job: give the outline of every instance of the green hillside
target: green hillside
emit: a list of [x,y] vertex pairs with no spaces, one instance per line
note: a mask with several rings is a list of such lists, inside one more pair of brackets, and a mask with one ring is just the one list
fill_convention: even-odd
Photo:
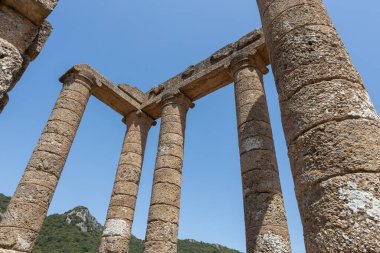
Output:
[[10,197],[8,197],[0,193],[0,222],[2,218],[2,214],[5,210],[10,200]]
[[[54,214],[47,217],[43,226],[40,236],[33,253],[97,253],[102,232],[102,227],[90,213],[86,207],[77,207],[63,214]],[[239,251],[229,249],[223,246],[190,240],[179,240],[178,247],[178,253],[239,253]],[[134,237],[133,237],[130,244],[130,253],[143,253],[143,241]],[[10,198],[0,194],[0,220],[1,218],[1,214],[5,209],[9,202]]]

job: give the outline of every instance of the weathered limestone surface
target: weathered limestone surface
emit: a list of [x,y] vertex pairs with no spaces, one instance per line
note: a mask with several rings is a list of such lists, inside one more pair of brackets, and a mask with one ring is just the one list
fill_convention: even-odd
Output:
[[365,89],[360,76],[353,65],[344,45],[335,29],[321,0],[257,0],[260,11],[265,36],[280,99],[284,130],[287,142],[304,230],[307,252],[379,252],[380,245],[379,220],[380,205],[378,176],[380,172],[379,119]]
[[42,24],[47,17],[53,10],[57,4],[59,0],[3,0],[4,4],[14,9],[21,14],[26,18],[30,20],[34,23],[38,25]]
[[0,250],[13,252],[32,252],[34,245],[36,241],[54,193],[63,168],[65,163],[90,95],[92,83],[84,76],[72,74],[68,74],[62,78],[64,85],[48,121],[44,129],[27,166],[23,176],[7,209],[0,224]]
[[104,230],[99,251],[101,253],[110,253],[114,252],[121,253],[128,253],[135,207],[140,179],[145,147],[150,126],[156,122],[141,112],[134,112],[125,117],[125,122],[128,127],[125,137],[122,150],[116,175],[115,182]]
[[269,115],[262,78],[263,74],[267,73],[266,65],[261,59],[259,55],[240,54],[231,61],[231,69],[235,82],[235,95],[238,124],[239,145],[240,149],[244,204],[246,233],[247,253],[252,253],[256,252],[265,253],[291,253],[290,240],[288,231],[286,215],[280,183]]
[[148,219],[148,223],[145,241],[145,253],[177,253],[177,246],[179,219],[182,172],[184,149],[184,134],[186,122],[186,117],[188,109],[193,106],[192,101],[179,92],[178,94],[168,94],[162,98],[163,109],[162,114],[158,149],[155,170],[151,200]]
[[16,84],[28,66],[30,62],[34,60],[41,51],[47,39],[52,31],[52,27],[45,19],[57,4],[57,0],[4,0],[0,2],[0,113],[3,110],[9,99],[7,94]]
[[91,94],[98,99],[123,116],[127,116],[131,113],[140,109],[142,101],[141,100],[145,99],[145,95],[141,91],[136,88],[126,84],[122,85],[116,85],[102,75],[89,65],[85,64],[79,64],[72,67],[67,73],[83,73],[94,85]]

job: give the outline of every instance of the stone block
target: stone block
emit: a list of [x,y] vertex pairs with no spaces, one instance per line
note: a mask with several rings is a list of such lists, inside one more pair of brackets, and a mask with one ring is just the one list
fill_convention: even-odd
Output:
[[16,202],[25,204],[30,203],[43,207],[48,208],[51,202],[54,193],[51,189],[41,185],[37,184],[30,183],[28,182],[29,183],[25,183],[19,184],[19,185],[13,197],[12,201],[16,201]]
[[28,164],[28,169],[47,172],[59,178],[66,160],[62,158],[62,157],[55,154],[44,151],[35,150]]
[[253,226],[255,227],[272,226],[270,225],[287,227],[287,222],[282,195],[279,193],[255,193],[245,197],[245,211],[246,223],[248,227]]
[[362,119],[348,119],[341,121],[333,121],[322,124],[314,128],[302,135],[293,143],[289,147],[289,156],[295,180],[296,190],[300,192],[317,183],[332,177],[348,173],[365,172],[380,172],[380,168],[378,162],[380,155],[380,123],[377,121]]
[[108,219],[106,222],[105,227],[103,231],[103,235],[106,237],[113,236],[117,236],[126,237],[130,238],[131,232],[131,230],[130,223],[125,221],[126,220],[118,219]]
[[140,167],[135,166],[130,164],[119,164],[116,176],[115,181],[126,181],[138,184],[140,180],[141,171]]
[[157,156],[165,156],[172,155],[181,158],[183,158],[183,149],[181,145],[179,145],[172,143],[166,143],[160,142],[159,144]]
[[243,192],[245,196],[255,193],[281,193],[281,188],[279,180],[279,175],[277,171],[269,170],[253,170],[249,171],[242,175],[243,187]]
[[29,20],[21,16],[16,12],[10,8],[0,4],[0,38],[4,39],[10,43],[19,50],[20,53],[24,53],[32,43],[36,37],[40,28],[34,24]]
[[53,121],[54,120],[63,121],[69,124],[74,128],[76,129],[81,119],[80,111],[75,111],[75,112],[68,109],[62,108],[54,108],[49,119],[49,120]]
[[181,128],[179,129],[182,129],[185,124],[185,116],[181,116],[177,114],[169,114],[171,113],[167,114],[166,113],[165,117],[161,118],[161,124],[167,123],[171,123],[174,122],[181,124]]
[[[315,25],[311,25],[301,29],[290,32],[282,38],[280,44],[271,54],[271,58],[275,59],[272,64],[275,77],[277,83],[292,72],[303,66],[312,64],[323,63],[328,63],[337,64],[338,67],[344,64],[352,65],[351,61],[339,36],[334,28],[327,26]],[[278,85],[279,93],[287,95],[288,91],[282,90]]]
[[8,206],[6,211],[3,215],[3,218],[1,224],[2,227],[13,227],[26,229],[34,231],[39,232],[43,222],[46,216],[47,211],[47,207],[45,208],[38,206],[38,205],[26,202],[15,201],[11,201]]
[[129,244],[130,239],[126,237],[118,236],[112,236],[108,237],[103,237],[99,252],[101,253],[116,252],[127,252],[128,248],[128,246],[126,250],[126,246],[130,245]]
[[181,188],[175,185],[167,183],[158,183],[153,185],[152,195],[151,200],[151,205],[161,204],[165,204],[172,205],[176,207],[180,208],[180,202]]
[[11,249],[4,252],[9,253],[14,253],[18,251],[25,252],[31,252],[38,237],[38,233],[28,229],[19,228],[15,227],[6,227],[2,226],[1,228],[0,226],[0,243],[1,241],[0,247],[4,248],[9,249]]
[[119,194],[125,195],[136,196],[137,196],[138,190],[138,186],[136,183],[125,181],[119,181],[114,184],[114,194],[120,195]]
[[0,67],[1,65],[0,72],[0,96],[3,98],[3,104],[7,104],[5,103],[7,97],[6,93],[9,91],[14,84],[15,77],[22,67],[23,61],[22,57],[17,49],[11,44],[7,41],[0,38]]
[[86,106],[87,105],[88,97],[83,95],[83,93],[75,91],[68,89],[67,90],[66,88],[61,90],[60,97],[67,99],[70,99],[77,102],[78,103],[82,105],[82,107]]
[[53,133],[47,133],[43,132],[36,147],[36,150],[44,151],[53,153],[58,155],[62,157],[64,157],[69,153],[71,146],[72,142],[72,138],[69,139],[69,138],[59,134]]
[[177,251],[177,245],[178,244],[164,241],[150,241],[144,243],[145,248],[144,253],[176,253]]
[[176,185],[179,187],[181,187],[182,183],[182,176],[180,172],[178,170],[169,168],[161,168],[155,170],[154,179],[154,183],[168,183]]
[[277,88],[279,96],[280,101],[284,101],[290,99],[293,95],[304,87],[311,84],[337,79],[346,80],[350,82],[361,84],[363,83],[358,73],[353,65],[345,62],[331,62],[333,63],[325,62],[321,62],[317,63],[313,63],[306,65],[300,65],[298,68],[287,74],[282,76],[282,79],[277,79]]
[[157,158],[155,167],[157,168],[155,169],[164,168],[169,168],[176,169],[181,172],[182,171],[183,159],[180,158],[172,155],[162,155],[158,157]]
[[72,98],[67,98],[63,96],[60,96],[58,100],[57,100],[54,108],[61,109],[59,108],[67,109],[71,111],[76,113],[79,116],[82,110],[84,109],[85,105],[81,104],[81,103],[71,99]]
[[39,55],[53,30],[52,26],[48,21],[44,21],[42,25],[41,25],[37,34],[31,45],[28,48],[26,53],[31,61],[33,60]]
[[136,201],[136,197],[135,196],[127,195],[119,195],[113,194],[110,202],[110,206],[120,206],[132,208],[134,209]]
[[287,228],[279,227],[258,227],[254,229],[256,230],[251,230],[247,235],[247,246],[248,252],[276,253],[283,253],[292,252],[290,248],[290,240]]
[[[317,25],[332,26],[331,21],[323,5],[320,4],[320,0],[310,0],[305,3],[297,5],[294,5],[294,2],[303,2],[301,1],[294,1],[290,4],[290,8],[287,3],[284,11],[285,4],[283,5],[276,4],[271,6],[268,10],[267,14],[263,16],[263,24],[271,24],[266,26],[267,27],[266,32],[268,34],[267,38],[270,40],[266,43],[270,43],[273,47],[277,46],[279,41],[284,35],[293,30],[302,27],[309,25]],[[282,2],[283,1],[278,1],[275,3]]]
[[[251,90],[246,90],[236,94],[236,101],[239,107],[242,107],[248,105],[254,106],[258,105],[259,106],[263,104],[267,104],[266,99],[264,92],[259,92],[255,90],[249,89]],[[263,108],[264,110],[266,109],[264,108]]]
[[168,129],[163,129],[160,133],[160,143],[162,143],[175,144],[179,146],[183,149],[184,142],[184,138],[183,135],[176,134],[169,132],[172,130]]
[[249,171],[256,170],[269,170],[278,171],[276,158],[272,150],[253,150],[242,154],[240,159],[242,172],[243,174]]
[[107,219],[120,219],[131,222],[132,223],[134,216],[134,209],[128,207],[122,206],[110,206],[108,210]]
[[142,156],[139,154],[134,153],[130,152],[123,154],[120,156],[119,165],[124,164],[128,165],[132,165],[136,167],[141,167],[142,163]]
[[331,81],[324,81],[308,85],[292,96],[289,100],[281,102],[282,120],[288,143],[301,134],[319,124],[333,120],[338,120],[350,117],[357,117],[378,120],[378,116],[366,90],[360,84],[354,83],[344,80],[333,80]]
[[274,153],[274,146],[272,138],[270,138],[263,136],[254,136],[241,140],[239,140],[240,144],[240,154],[241,154],[254,150],[272,150]]
[[58,0],[3,0],[4,4],[5,4],[11,7],[33,22],[38,25],[42,24],[45,19],[51,12],[54,8],[58,2]]
[[244,122],[238,127],[239,137],[240,141],[241,140],[251,137],[258,136],[264,136],[270,138],[272,138],[272,132],[270,124],[266,122],[261,121],[257,121],[251,120],[253,121]]
[[50,189],[50,190],[54,192],[58,183],[58,180],[56,176],[46,172],[31,169],[27,169],[24,173],[22,180],[25,184],[35,184],[43,186]]
[[128,125],[127,134],[124,140],[124,145],[123,147],[125,151],[128,150],[129,144],[132,143],[145,143],[146,137],[144,133],[142,131],[132,127],[132,128],[129,126]]
[[184,125],[181,123],[175,122],[177,121],[172,121],[166,120],[161,122],[161,128],[163,132],[168,132],[176,134],[183,136],[184,136]]
[[53,120],[49,120],[46,125],[43,131],[45,133],[52,133],[63,136],[71,140],[75,138],[74,137],[76,133],[76,128],[74,128],[68,123],[64,121]]
[[158,221],[152,221],[148,223],[146,239],[148,241],[165,241],[173,243],[177,243],[178,231],[178,224],[168,222]]
[[380,173],[357,173],[353,174],[340,175],[326,180],[315,185],[308,190],[298,194],[299,204],[305,235],[306,249],[311,252],[378,252],[380,248],[380,235],[379,231],[380,217]]
[[152,205],[150,208],[148,218],[149,216],[149,218],[148,222],[155,221],[162,221],[167,222],[174,223],[178,224],[179,220],[179,208],[170,205],[158,204],[156,205]]
[[242,106],[238,106],[237,108],[238,122],[239,126],[242,124],[252,120],[259,121],[263,121],[267,123],[271,123],[269,121],[269,116],[267,107],[266,103],[257,103],[255,104],[247,104]]
[[125,151],[128,152],[139,154],[143,154],[143,149],[142,145],[140,141],[136,142],[130,142],[126,143]]

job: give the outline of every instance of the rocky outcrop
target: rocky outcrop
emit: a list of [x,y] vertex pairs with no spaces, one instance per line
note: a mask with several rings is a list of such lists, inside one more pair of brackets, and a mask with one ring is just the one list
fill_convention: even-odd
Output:
[[96,218],[92,216],[87,208],[82,206],[79,206],[69,211],[64,214],[66,217],[65,221],[70,225],[74,225],[78,227],[81,231],[82,232],[86,233],[90,231],[101,230],[104,228],[97,222]]

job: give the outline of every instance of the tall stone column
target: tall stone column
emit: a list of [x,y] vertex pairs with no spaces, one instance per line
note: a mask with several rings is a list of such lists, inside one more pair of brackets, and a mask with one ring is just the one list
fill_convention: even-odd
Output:
[[126,133],[115,179],[114,186],[104,230],[99,253],[127,253],[129,249],[129,242],[131,238],[131,232],[134,215],[135,206],[137,197],[142,167],[144,154],[148,133],[151,126],[155,121],[142,112],[134,112],[125,117],[124,121],[128,127]]
[[280,101],[283,125],[293,173],[297,197],[303,224],[307,252],[378,252],[380,247],[380,165],[380,121],[363,83],[350,58],[341,39],[333,25],[321,0],[257,0],[260,12]]
[[171,94],[164,97],[162,101],[163,106],[161,118],[161,123],[157,157],[156,161],[152,192],[145,243],[145,253],[177,253],[177,247],[181,190],[184,147],[184,134],[186,122],[186,117],[188,109],[193,106],[192,102],[185,96],[180,93],[178,94]]
[[32,252],[34,246],[45,218],[63,168],[89,98],[92,82],[79,74],[67,74],[63,79],[63,87],[53,110],[37,144],[15,193],[11,200],[0,224],[0,253],[10,252]]
[[230,67],[234,77],[235,87],[235,98],[237,114],[242,179],[245,217],[246,235],[247,253],[252,253],[256,252],[265,253],[291,253],[290,241],[287,224],[286,215],[282,194],[276,157],[266,97],[263,85],[263,74],[268,72],[265,64],[261,61],[260,56],[238,55],[231,62]]

